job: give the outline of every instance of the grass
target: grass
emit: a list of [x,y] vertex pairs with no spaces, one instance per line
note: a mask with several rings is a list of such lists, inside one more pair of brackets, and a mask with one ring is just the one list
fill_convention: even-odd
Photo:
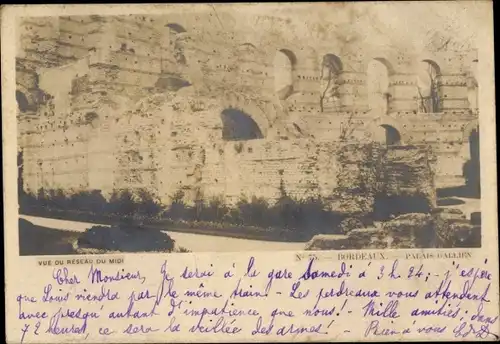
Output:
[[[163,250],[154,249],[159,245],[153,245],[152,249],[148,249],[136,250],[113,251],[91,247],[87,247],[77,250],[73,245],[79,239],[83,237],[86,233],[63,230],[35,225],[24,219],[19,219],[19,255],[24,256],[63,255],[86,254],[118,253],[129,252],[154,252],[163,253],[167,252],[184,253],[192,252],[187,248],[175,245],[170,249],[161,249]],[[158,236],[156,231],[146,232],[142,233],[150,238],[149,232],[153,239]]]
[[72,243],[76,241],[80,234],[80,233],[39,226],[35,225],[28,221],[23,219],[19,219],[19,253],[21,256],[28,255],[64,255],[77,254],[76,250],[73,248]]

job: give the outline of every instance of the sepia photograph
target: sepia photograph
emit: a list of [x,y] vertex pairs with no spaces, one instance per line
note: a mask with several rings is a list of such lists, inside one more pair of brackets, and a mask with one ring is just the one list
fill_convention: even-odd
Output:
[[21,256],[62,255],[145,252],[193,252],[300,251],[435,248],[481,248],[481,203],[479,103],[477,32],[467,26],[467,21],[418,6],[414,11],[398,11],[396,5],[368,3],[319,4],[304,11],[303,7],[284,3],[275,11],[266,11],[264,4],[242,8],[221,4],[198,4],[193,11],[174,11],[160,14],[27,16],[17,20],[15,63],[16,73],[19,252]]
[[311,342],[496,341],[500,339],[494,58],[493,1],[412,1],[293,3],[34,5],[2,6],[2,102],[6,323],[8,343],[164,343]]

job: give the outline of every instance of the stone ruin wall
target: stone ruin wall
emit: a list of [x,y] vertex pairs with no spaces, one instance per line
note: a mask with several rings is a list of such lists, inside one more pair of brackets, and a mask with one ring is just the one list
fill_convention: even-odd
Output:
[[[173,19],[144,16],[104,17],[92,16],[28,19],[21,26],[21,45],[16,62],[18,91],[24,95],[19,125],[19,146],[23,149],[25,190],[35,192],[39,189],[87,190],[100,189],[106,195],[117,189],[146,187],[166,202],[181,188],[192,201],[200,191],[206,197],[222,195],[232,202],[244,194],[273,199],[277,197],[282,181],[289,193],[300,198],[319,194],[327,198],[337,184],[338,164],[335,155],[342,131],[349,126],[348,142],[368,143],[377,140],[374,134],[381,125],[389,125],[400,132],[402,144],[429,146],[436,154],[436,186],[463,185],[462,165],[468,158],[468,133],[477,126],[477,110],[467,98],[466,76],[475,57],[468,52],[434,52],[430,56],[440,67],[441,113],[419,113],[415,93],[414,63],[429,56],[405,56],[391,51],[376,51],[368,46],[354,46],[340,55],[344,68],[340,76],[339,101],[335,107],[326,105],[322,113],[318,101],[321,90],[319,65],[323,55],[330,52],[325,43],[316,47],[299,47],[285,37],[262,39],[259,46],[245,42],[243,38],[205,32],[188,18],[183,18],[183,31],[167,23]],[[371,109],[366,100],[366,70],[368,62],[376,57],[389,67],[389,91],[392,96],[386,115]],[[265,135],[265,139],[244,141],[223,141],[220,114],[226,108],[236,108],[249,114]],[[274,89],[273,58],[280,48],[293,53],[292,88],[294,93],[285,99],[276,96]],[[176,89],[178,82],[191,86]]]

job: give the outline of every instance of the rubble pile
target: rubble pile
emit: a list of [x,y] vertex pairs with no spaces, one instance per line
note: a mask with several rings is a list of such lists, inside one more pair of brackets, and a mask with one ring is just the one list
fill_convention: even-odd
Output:
[[365,217],[373,212],[375,197],[378,187],[377,183],[380,165],[379,155],[378,151],[380,147],[374,144],[348,144],[340,146],[337,154],[337,162],[338,166],[337,177],[337,185],[333,192],[333,196],[335,204],[334,207],[343,213],[358,217]]
[[384,158],[383,164],[384,166],[382,179],[384,187],[384,193],[388,196],[411,196],[416,197],[420,196],[428,202],[430,206],[436,207],[436,191],[434,183],[434,170],[433,165],[435,161],[435,157],[429,148],[412,146],[397,146],[388,148]]

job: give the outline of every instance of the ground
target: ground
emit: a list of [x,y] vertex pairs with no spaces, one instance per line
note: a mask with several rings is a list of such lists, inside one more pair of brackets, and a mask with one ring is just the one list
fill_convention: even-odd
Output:
[[[108,226],[103,224],[55,219],[24,215],[20,215],[20,219],[25,220],[19,229],[20,239],[20,251],[20,255],[44,255],[77,254],[72,245],[83,231],[95,225]],[[192,252],[228,252],[263,251],[304,250],[306,244],[302,242],[287,242],[267,241],[233,238],[217,235],[209,235],[190,233],[191,229],[185,229],[184,232],[168,231],[168,235],[175,240],[177,246],[183,247]],[[481,200],[466,194],[453,193],[443,194],[438,199],[438,207],[459,209],[470,219],[472,213],[481,212]]]
[[[27,240],[20,240],[20,251],[21,255],[39,255],[76,254],[71,245],[78,237],[80,233],[93,226],[102,224],[80,222],[61,220],[39,217],[20,215],[21,219],[31,222],[34,226],[23,226],[20,229],[20,236],[30,238]],[[184,247],[193,252],[231,252],[254,251],[278,251],[289,250],[291,251],[304,249],[304,243],[295,243],[241,239],[196,234],[173,232],[167,232],[175,241],[177,245]]]

